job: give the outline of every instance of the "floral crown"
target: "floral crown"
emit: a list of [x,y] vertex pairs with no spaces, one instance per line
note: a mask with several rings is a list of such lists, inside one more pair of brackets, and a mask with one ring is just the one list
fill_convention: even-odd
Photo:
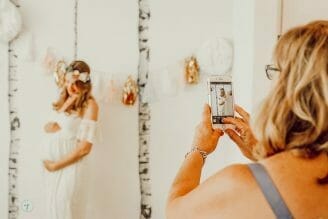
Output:
[[57,62],[56,67],[54,73],[55,81],[58,87],[63,87],[65,82],[65,78],[67,80],[69,80],[74,77],[75,79],[83,82],[84,83],[88,82],[91,80],[88,72],[81,72],[78,70],[74,70],[72,66],[67,66],[65,62],[65,61],[62,60]]
[[76,80],[79,80],[83,82],[84,83],[85,83],[89,81],[90,81],[90,77],[88,72],[81,72],[78,70],[74,70],[72,66],[68,66],[66,69],[65,77],[71,79],[69,78],[76,77],[77,77]]

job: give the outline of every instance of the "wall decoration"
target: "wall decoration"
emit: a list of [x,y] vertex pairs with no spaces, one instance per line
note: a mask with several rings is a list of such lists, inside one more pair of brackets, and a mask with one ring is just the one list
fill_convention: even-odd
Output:
[[216,39],[210,40],[203,44],[197,52],[196,55],[200,69],[201,73],[211,75],[218,75],[227,74],[231,70],[233,62],[233,48],[231,43],[227,39],[223,38],[214,38]]
[[143,97],[145,102],[154,102],[166,97],[174,97],[184,90],[185,85],[195,85],[199,83],[204,76],[218,74],[229,74],[232,67],[233,59],[233,49],[229,40],[222,38],[214,38],[216,39],[205,42],[193,55],[182,60],[178,60],[173,64],[168,65],[162,69],[156,70],[151,70],[152,74],[149,76],[147,86],[146,84]]
[[122,98],[122,103],[125,105],[134,105],[135,101],[136,102],[138,95],[138,86],[135,80],[134,81],[131,75],[130,75],[125,83],[123,87]]
[[148,75],[148,81],[145,87],[143,95],[143,102],[153,103],[157,101],[160,101],[168,97],[175,97],[179,92],[185,83],[183,75],[184,67],[184,61],[183,61],[167,66],[162,69],[150,69],[151,74]]
[[52,74],[56,70],[56,66],[58,62],[57,56],[56,56],[53,48],[49,47],[48,46],[46,53],[46,54],[42,62],[42,66],[45,72],[49,74],[51,73]]
[[116,80],[110,79],[108,83],[108,88],[109,86],[108,93],[108,97],[107,101],[114,101],[115,97],[118,92],[118,86],[116,82],[114,81]]
[[13,3],[8,0],[2,0],[0,3],[0,40],[4,41],[5,42],[9,42],[18,36],[19,32],[21,31],[22,25],[22,19],[17,7]]
[[185,80],[187,84],[197,84],[199,80],[199,66],[197,60],[195,56],[191,56],[185,60],[184,75]]
[[150,48],[148,35],[149,31],[150,11],[149,0],[138,0],[139,8],[139,36],[139,58],[138,75],[139,97],[139,172],[140,188],[141,196],[140,205],[141,209],[140,214],[140,219],[150,219],[152,214],[151,201],[151,188],[149,156],[150,125],[150,110],[149,103],[144,100],[144,94],[148,81],[149,70]]
[[67,65],[65,61],[61,60],[57,62],[55,67],[55,71],[53,72],[55,81],[57,85],[59,88],[63,88],[63,87],[65,83],[65,76]]

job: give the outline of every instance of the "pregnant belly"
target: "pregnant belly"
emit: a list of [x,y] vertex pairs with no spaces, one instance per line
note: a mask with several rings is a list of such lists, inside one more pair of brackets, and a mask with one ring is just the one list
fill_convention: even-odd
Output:
[[68,154],[73,150],[75,149],[76,145],[76,138],[71,136],[65,136],[60,134],[62,133],[55,133],[57,134],[53,134],[49,137],[45,146],[45,159],[51,160],[54,161],[58,160],[64,157]]

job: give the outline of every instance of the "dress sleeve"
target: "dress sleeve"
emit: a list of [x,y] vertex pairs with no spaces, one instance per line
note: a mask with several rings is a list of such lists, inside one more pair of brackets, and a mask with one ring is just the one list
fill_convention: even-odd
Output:
[[87,141],[93,144],[96,140],[97,130],[97,121],[86,119],[82,119],[77,135],[77,139],[81,141]]

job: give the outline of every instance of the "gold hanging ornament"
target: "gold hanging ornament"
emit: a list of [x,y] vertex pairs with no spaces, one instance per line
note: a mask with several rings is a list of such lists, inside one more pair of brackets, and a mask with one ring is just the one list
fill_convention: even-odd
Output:
[[196,57],[192,56],[185,60],[184,75],[185,80],[187,84],[197,84],[199,81],[199,66]]
[[58,87],[61,88],[64,86],[65,80],[66,67],[67,67],[65,62],[62,60],[60,61],[58,61],[56,65],[55,72],[54,70],[54,75],[55,81]]
[[125,105],[134,105],[135,101],[137,100],[138,92],[138,86],[135,80],[134,81],[131,75],[130,75],[124,85],[123,90],[122,103]]

